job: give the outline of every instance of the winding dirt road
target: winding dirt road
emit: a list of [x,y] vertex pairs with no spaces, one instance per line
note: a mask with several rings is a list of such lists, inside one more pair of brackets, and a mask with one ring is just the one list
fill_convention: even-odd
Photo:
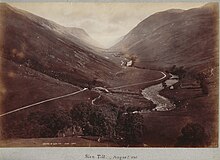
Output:
[[155,80],[144,82],[132,84],[124,85],[125,86],[121,86],[109,88],[106,89],[117,89],[124,88],[128,87],[135,86],[143,84],[154,83],[152,82],[157,82],[164,79],[164,77],[165,79],[167,75],[163,72],[160,73],[163,74],[163,77],[160,78]]
[[[160,71],[163,76],[163,77],[160,78],[155,80],[144,82],[132,84],[120,86],[117,87],[107,88],[107,90],[110,89],[117,89],[129,87],[133,86],[137,86],[138,85],[151,83],[160,81],[161,80],[162,80],[168,76],[163,72]],[[98,96],[92,100],[92,105],[95,105],[95,101],[101,97],[101,95],[99,92],[99,96]]]
[[[88,88],[84,88],[84,89],[71,93],[56,97],[55,97],[48,99],[40,101],[35,103],[20,107],[20,108],[4,113],[0,115],[0,117],[2,117],[19,111],[30,108],[31,107],[37,106],[37,105],[45,103],[51,101],[67,97],[75,95],[85,91],[89,89]],[[106,89],[117,89],[124,88],[128,87],[135,86],[143,84],[154,83],[152,82],[157,82],[164,79],[165,77],[166,79],[166,74],[163,72],[160,73],[163,74],[163,77],[159,78],[160,79],[145,82],[132,84],[121,86],[109,88]],[[94,102],[101,97],[101,93],[100,95],[92,100],[92,104],[94,105]]]
[[89,89],[88,88],[84,88],[84,89],[71,93],[56,97],[55,97],[41,101],[28,105],[22,107],[8,112],[1,114],[0,117],[1,117],[17,112],[28,108],[33,107],[37,105],[45,103],[51,101],[67,97],[75,95],[85,91]]

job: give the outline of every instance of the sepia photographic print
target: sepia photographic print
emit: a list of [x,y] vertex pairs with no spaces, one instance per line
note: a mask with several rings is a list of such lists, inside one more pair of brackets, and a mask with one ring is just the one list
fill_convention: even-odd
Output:
[[[177,148],[218,148],[219,120],[219,56],[219,2],[181,2],[159,3],[141,2],[137,3],[89,2],[52,2],[36,3],[31,2],[9,3],[0,3],[0,148],[11,147],[63,147],[72,147],[129,148],[137,148],[146,149],[162,147]],[[133,159],[138,159],[137,155],[129,155],[123,157],[100,155],[84,154],[81,159],[114,159],[118,160]]]

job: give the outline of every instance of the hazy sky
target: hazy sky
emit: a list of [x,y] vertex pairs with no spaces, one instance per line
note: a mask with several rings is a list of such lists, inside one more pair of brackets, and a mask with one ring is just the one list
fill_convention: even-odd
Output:
[[11,3],[12,6],[28,11],[45,18],[56,22],[64,26],[75,27],[83,28],[90,36],[102,45],[106,47],[109,47],[116,41],[121,37],[126,34],[140,22],[149,16],[157,12],[163,11],[169,9],[188,9],[192,8],[199,7],[206,3],[70,3],[61,3],[55,2],[57,3]]

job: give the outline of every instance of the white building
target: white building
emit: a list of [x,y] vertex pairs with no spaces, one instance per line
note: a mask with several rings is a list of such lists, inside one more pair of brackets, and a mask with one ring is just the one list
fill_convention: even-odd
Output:
[[132,60],[131,60],[127,62],[126,66],[128,67],[132,66],[133,62]]

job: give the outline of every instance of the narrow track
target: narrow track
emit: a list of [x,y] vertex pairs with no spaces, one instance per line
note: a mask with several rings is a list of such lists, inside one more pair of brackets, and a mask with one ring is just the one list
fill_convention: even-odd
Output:
[[100,94],[99,96],[93,99],[91,103],[93,104],[91,105],[95,105],[95,101],[100,98],[101,98],[102,95]]
[[117,89],[124,88],[128,87],[135,86],[143,84],[149,84],[147,83],[157,82],[164,79],[164,77],[165,79],[167,75],[163,72],[160,73],[163,74],[163,77],[160,78],[155,80],[144,82],[132,84],[121,86],[109,88],[106,89]]
[[[41,104],[55,100],[71,96],[78,94],[87,90],[88,90],[88,88],[84,88],[84,89],[71,93],[60,96],[55,97],[51,98],[45,100],[30,104],[14,110],[1,114],[0,117],[2,117],[19,111],[33,107],[38,105]],[[159,81],[165,78],[166,78],[166,74],[162,72],[160,73],[163,74],[163,77],[159,78],[160,79],[145,82],[132,84],[121,86],[109,88],[106,89],[117,89],[129,87],[133,86],[137,86],[138,85],[150,83]],[[92,100],[92,104],[94,105],[94,102],[101,97],[101,93],[99,96]]]
[[37,106],[37,105],[45,103],[51,101],[67,97],[75,95],[85,91],[89,89],[88,88],[84,88],[84,89],[71,93],[56,97],[55,97],[41,101],[34,103],[33,103],[29,105],[24,106],[20,108],[7,112],[0,115],[0,117],[1,117],[17,112],[22,110],[27,109],[31,107]]

